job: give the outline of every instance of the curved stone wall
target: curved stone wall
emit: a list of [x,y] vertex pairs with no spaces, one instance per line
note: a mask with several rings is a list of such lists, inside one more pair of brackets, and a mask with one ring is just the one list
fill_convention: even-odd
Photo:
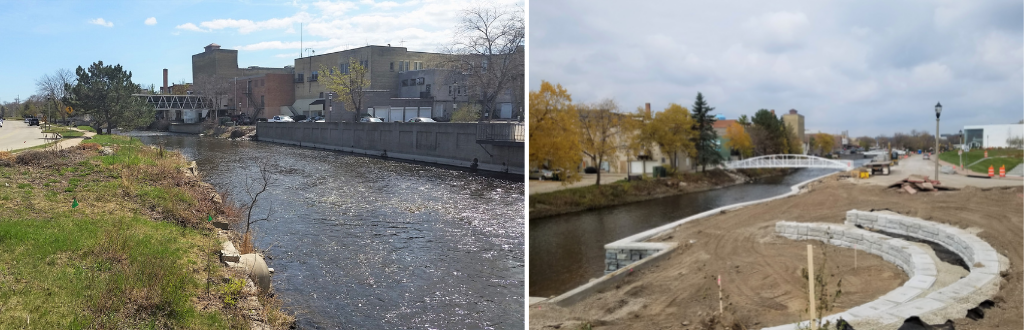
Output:
[[[779,235],[796,240],[817,240],[837,246],[856,249],[877,255],[901,268],[911,278],[904,285],[873,301],[844,312],[821,318],[823,322],[834,322],[841,317],[856,327],[858,322],[867,324],[873,328],[892,329],[898,328],[907,317],[917,316],[929,324],[939,324],[948,319],[963,317],[967,311],[998,292],[1000,277],[999,256],[990,245],[973,235],[956,227],[899,215],[852,210],[847,213],[846,224],[804,223],[781,221],[776,224],[776,231]],[[938,275],[935,262],[925,251],[906,241],[856,227],[858,226],[933,241],[960,255],[972,267],[969,275],[950,285],[930,293],[924,294],[934,283]],[[773,327],[767,329],[796,329],[801,326],[808,327],[809,321]]]

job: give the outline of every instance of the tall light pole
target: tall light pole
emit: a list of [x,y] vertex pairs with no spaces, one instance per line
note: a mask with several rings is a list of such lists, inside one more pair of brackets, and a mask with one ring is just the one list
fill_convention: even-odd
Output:
[[959,132],[959,137],[960,145],[958,154],[960,158],[960,162],[961,170],[963,170],[962,151],[964,150],[963,141],[964,141],[963,136],[963,131],[962,128]]
[[942,106],[938,101],[935,107],[936,121],[935,144],[935,153],[934,157],[935,161],[935,172],[934,179],[937,180],[939,179],[939,157],[938,159],[939,153],[939,120],[942,109]]

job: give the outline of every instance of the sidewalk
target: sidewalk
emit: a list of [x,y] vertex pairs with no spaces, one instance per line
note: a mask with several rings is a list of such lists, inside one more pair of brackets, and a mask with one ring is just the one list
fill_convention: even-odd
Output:
[[[925,160],[919,155],[913,155],[909,158],[900,160],[898,165],[891,167],[891,175],[874,175],[867,179],[859,179],[855,182],[860,183],[887,186],[901,181],[912,174],[933,177],[935,169],[935,164],[934,160]],[[974,172],[962,171],[957,169],[955,174],[948,174],[940,173],[939,180],[943,186],[960,189],[969,186],[984,188],[1015,186],[1024,186],[1024,177],[1008,176],[1004,178],[998,177],[998,173],[992,179],[967,177],[968,173],[972,175],[981,175]],[[940,160],[940,165],[953,166],[952,164],[946,163]]]
[[[529,180],[529,195],[551,192],[566,189],[594,185],[597,179],[597,174],[582,174],[582,180],[574,183],[563,186],[561,181],[553,181]],[[612,183],[626,178],[628,174],[622,173],[601,173],[601,184],[603,185]]]
[[92,131],[86,131],[75,128],[71,129],[85,133],[83,137],[79,137],[66,139],[61,139],[57,144],[58,149],[65,149],[79,145],[86,137],[93,137],[96,133]]

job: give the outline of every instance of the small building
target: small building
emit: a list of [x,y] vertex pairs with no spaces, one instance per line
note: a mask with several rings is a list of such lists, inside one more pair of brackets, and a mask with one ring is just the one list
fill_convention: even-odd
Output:
[[1024,124],[997,124],[993,125],[975,125],[963,127],[964,139],[964,144],[967,149],[982,148],[1004,148],[1011,147],[1008,141],[1011,139],[1019,139],[1024,138]]
[[798,136],[801,142],[806,142],[805,135],[805,123],[804,116],[799,114],[797,110],[791,109],[788,114],[783,114],[782,119],[788,129]]

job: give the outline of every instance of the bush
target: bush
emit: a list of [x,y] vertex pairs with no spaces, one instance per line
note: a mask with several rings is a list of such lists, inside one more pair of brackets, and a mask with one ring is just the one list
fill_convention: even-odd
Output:
[[0,166],[7,167],[14,165],[16,161],[15,155],[14,155],[7,151],[0,151]]
[[234,139],[243,137],[244,136],[248,133],[247,132],[243,130],[237,129],[231,131],[230,138]]
[[89,143],[83,143],[79,145],[79,149],[84,150],[99,150],[103,147],[100,144],[91,142],[87,142]]

